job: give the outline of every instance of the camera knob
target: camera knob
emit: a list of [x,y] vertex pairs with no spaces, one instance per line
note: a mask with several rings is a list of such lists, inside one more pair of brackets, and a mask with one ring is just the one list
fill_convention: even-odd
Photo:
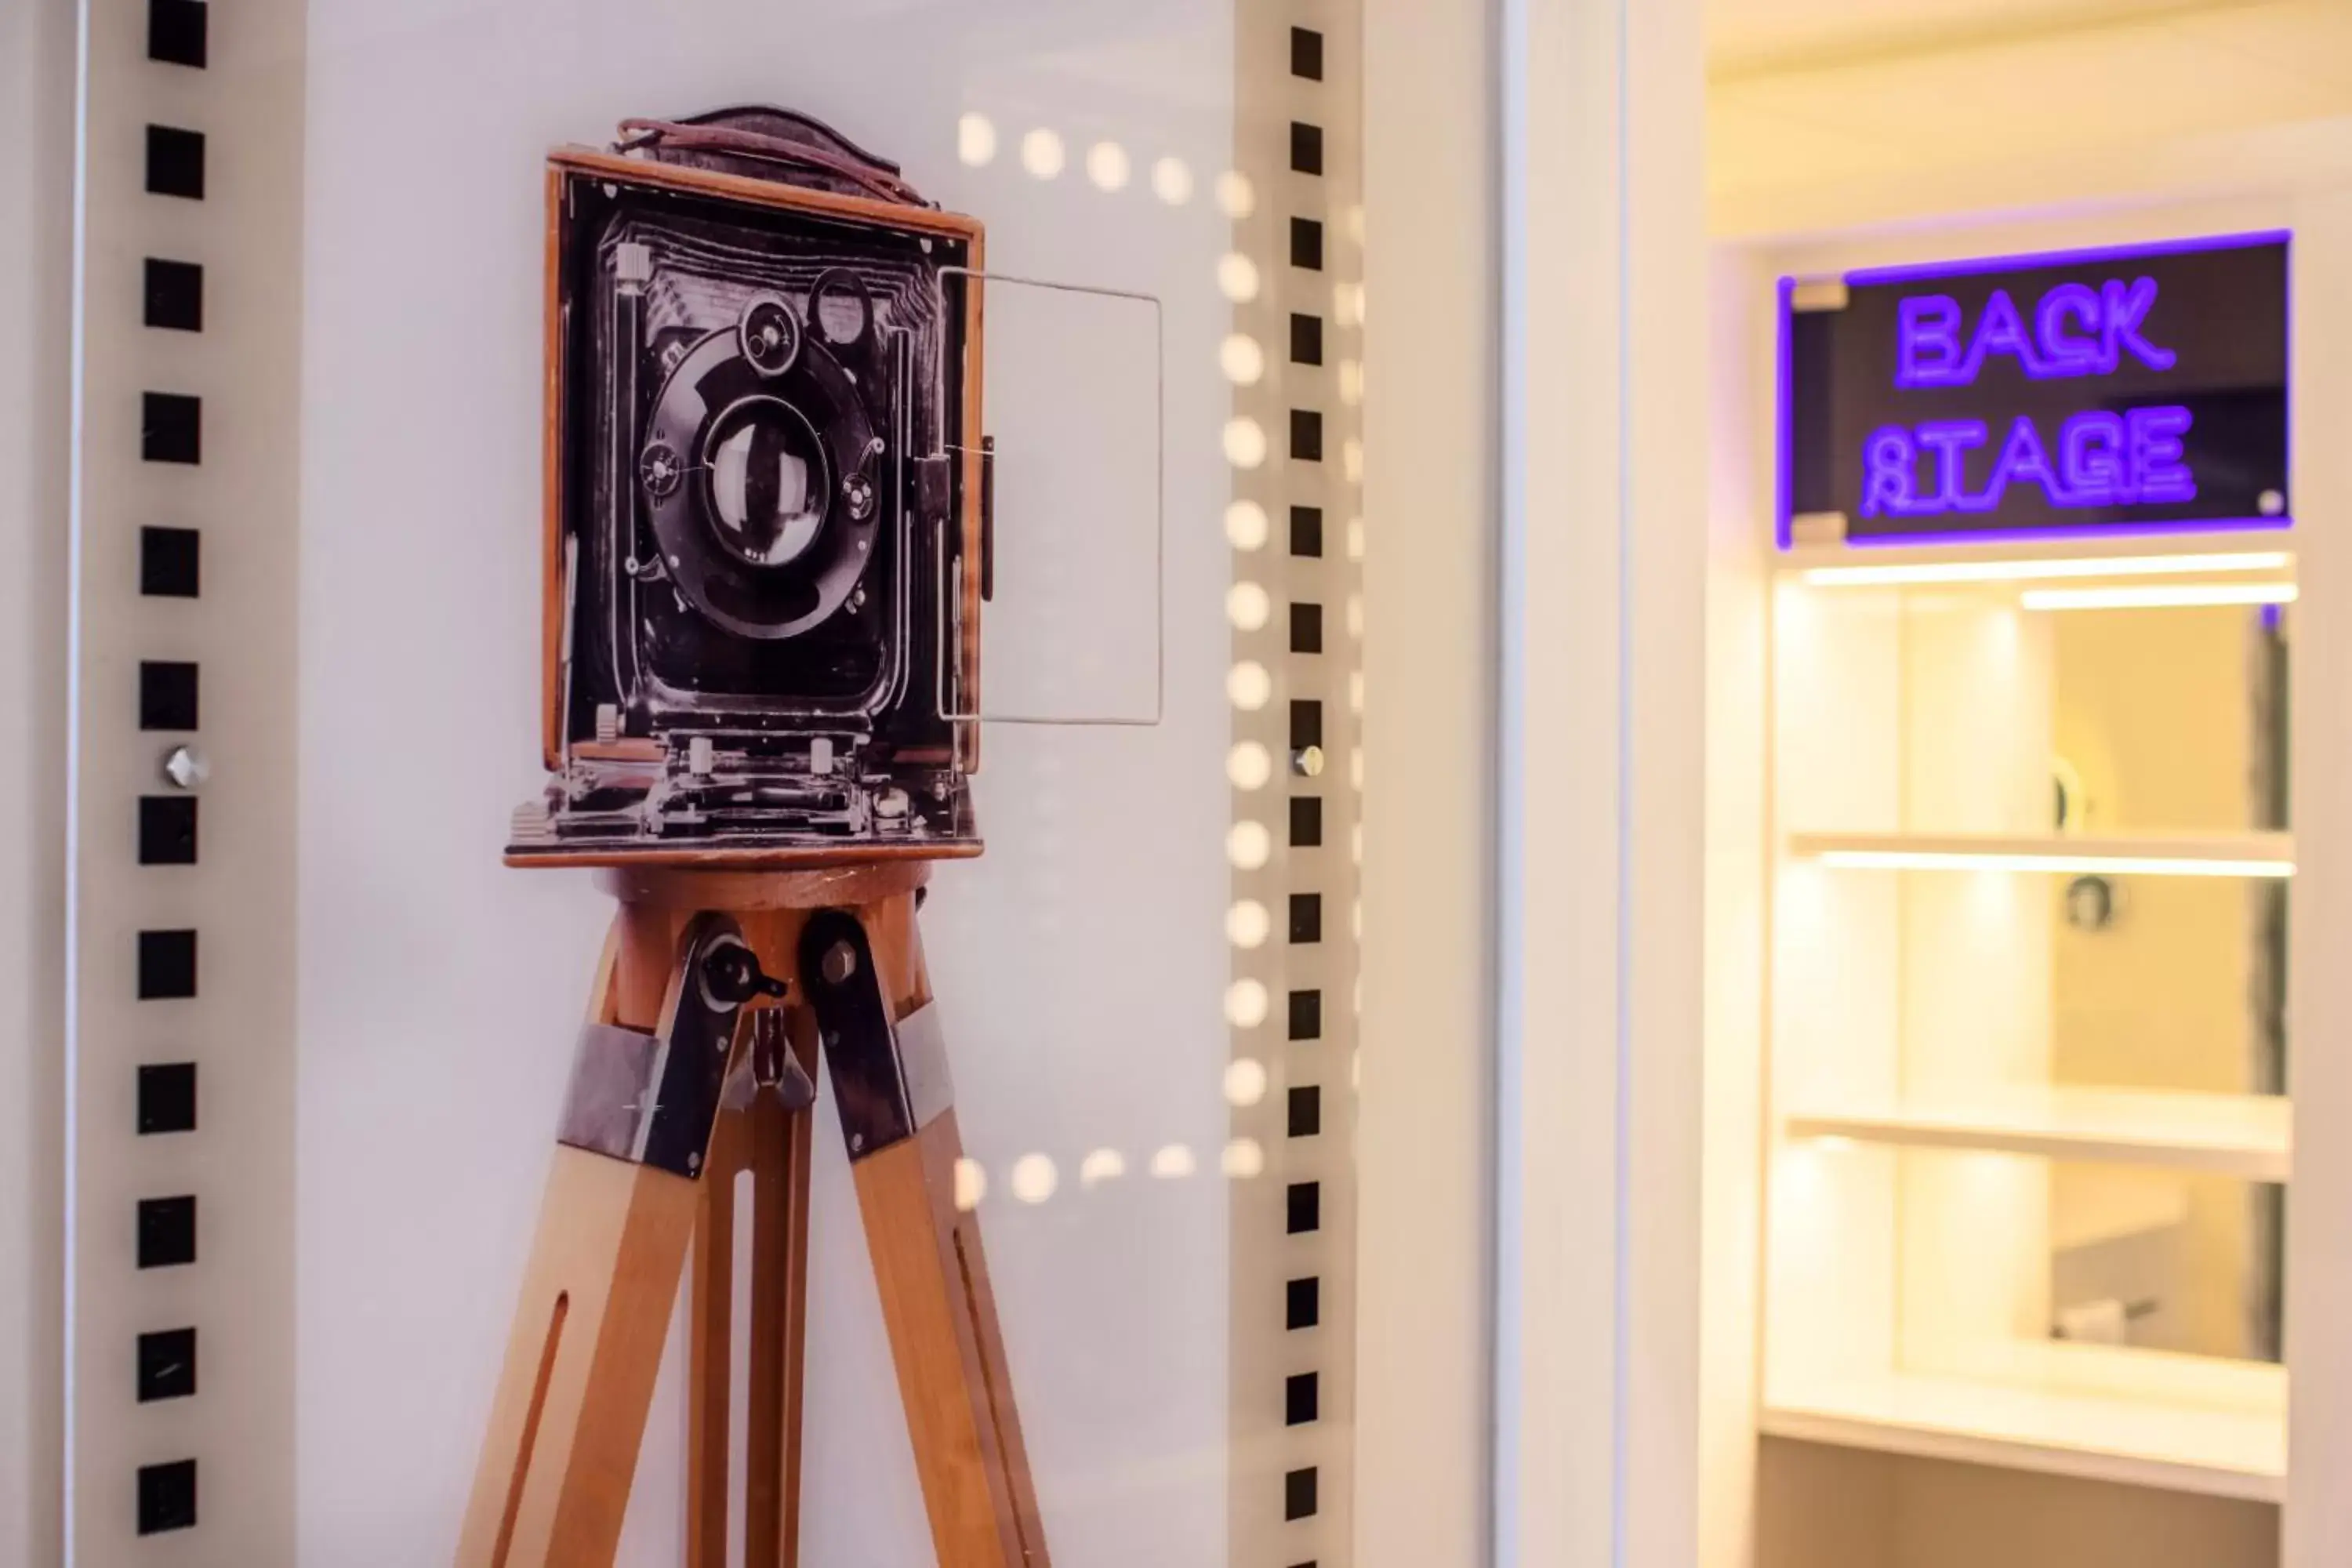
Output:
[[210,766],[208,760],[192,745],[182,744],[173,748],[162,760],[161,770],[165,780],[181,790],[194,792],[209,778]]

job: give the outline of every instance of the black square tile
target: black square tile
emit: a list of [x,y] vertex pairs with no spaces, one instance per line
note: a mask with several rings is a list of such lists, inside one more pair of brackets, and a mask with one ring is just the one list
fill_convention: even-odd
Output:
[[197,863],[197,799],[190,795],[141,796],[138,814],[138,861],[142,865],[192,865]]
[[194,930],[168,930],[138,932],[137,995],[140,1000],[194,998],[197,994],[197,954],[196,933]]
[[1313,1517],[1318,1513],[1318,1472],[1313,1467],[1286,1472],[1284,1479],[1284,1515],[1286,1521],[1295,1521]]
[[1324,35],[1317,30],[1295,26],[1290,29],[1290,71],[1295,77],[1319,81],[1324,79]]
[[202,68],[207,65],[208,5],[203,0],[149,0],[148,56],[153,61]]
[[184,129],[151,124],[146,127],[145,187],[149,193],[194,200],[202,200],[205,194],[205,137],[200,132]]
[[1293,603],[1289,608],[1289,647],[1291,652],[1300,654],[1319,654],[1323,649],[1322,605],[1311,603]]
[[139,717],[142,731],[195,731],[199,726],[199,668],[195,663],[180,661],[142,661],[140,667]]
[[1323,513],[1321,508],[1307,506],[1292,506],[1289,515],[1289,552],[1294,557],[1318,558],[1323,554]]
[[1289,220],[1290,266],[1300,269],[1319,270],[1324,267],[1324,226],[1319,221],[1293,216]]
[[1314,1137],[1320,1135],[1320,1086],[1295,1086],[1287,1091],[1286,1135],[1292,1138]]
[[139,1335],[137,1341],[137,1399],[142,1403],[193,1396],[197,1392],[196,1329],[184,1328]]
[[1285,1417],[1286,1426],[1299,1426],[1316,1422],[1319,1416],[1319,1381],[1317,1373],[1310,1372],[1286,1376],[1285,1384]]
[[1305,848],[1318,847],[1323,843],[1321,797],[1303,795],[1291,797],[1289,804],[1289,845]]
[[142,1135],[172,1133],[194,1131],[197,1125],[197,1068],[195,1063],[143,1064],[137,1068],[137,1131]]
[[1288,941],[1293,943],[1318,943],[1322,939],[1322,901],[1319,893],[1292,893],[1288,900]]
[[1323,742],[1322,705],[1318,700],[1292,700],[1290,704],[1289,745],[1294,752],[1321,746]]
[[1287,1038],[1294,1041],[1313,1040],[1321,1038],[1321,994],[1319,990],[1307,989],[1288,992],[1287,1013]]
[[200,591],[200,534],[197,530],[174,527],[145,526],[141,529],[141,594],[151,596],[198,597]]
[[142,1269],[184,1266],[194,1262],[197,1255],[196,1199],[193,1194],[142,1200],[137,1205],[137,1267]]
[[1313,1182],[1289,1184],[1286,1192],[1286,1227],[1288,1235],[1313,1234],[1319,1229],[1320,1220],[1319,1184]]
[[1320,411],[1295,409],[1289,413],[1289,456],[1293,460],[1318,462],[1323,458],[1323,422]]
[[1287,1280],[1286,1287],[1286,1327],[1289,1331],[1317,1327],[1319,1322],[1319,1277],[1307,1277]]
[[1310,175],[1321,175],[1324,172],[1323,130],[1318,126],[1295,121],[1290,124],[1290,166],[1293,171]]
[[144,260],[143,323],[152,328],[198,332],[204,329],[204,268],[198,264],[150,258]]
[[1321,316],[1294,311],[1290,316],[1289,339],[1289,357],[1293,363],[1309,365],[1321,365],[1324,362],[1324,324]]
[[194,1458],[139,1468],[137,1474],[137,1532],[142,1536],[195,1527],[197,1521],[197,1465]]
[[142,394],[142,457],[144,461],[193,465],[201,463],[202,400],[191,395],[149,392]]

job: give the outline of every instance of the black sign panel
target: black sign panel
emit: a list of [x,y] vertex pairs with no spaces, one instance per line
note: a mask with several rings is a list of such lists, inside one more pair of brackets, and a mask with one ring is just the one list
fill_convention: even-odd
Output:
[[1792,517],[1841,513],[1847,540],[2288,525],[2287,237],[2273,234],[1851,273],[1837,290],[1784,285],[1781,544],[1790,543]]

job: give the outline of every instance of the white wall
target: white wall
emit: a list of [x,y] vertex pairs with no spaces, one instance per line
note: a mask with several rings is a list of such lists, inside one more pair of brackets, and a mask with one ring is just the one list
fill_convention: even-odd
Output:
[[0,581],[0,816],[14,826],[0,842],[0,1568],[32,1568],[58,1561],[64,1152],[60,1038],[62,990],[67,420],[73,142],[74,13],[63,0],[23,0],[0,9],[0,277],[9,280],[0,294],[0,540],[14,565]]
[[[1232,135],[1230,20],[1213,0],[974,5],[708,0],[655,7],[588,0],[444,0],[406,5],[312,0],[310,45],[301,741],[300,1558],[346,1568],[436,1560],[453,1542],[531,1226],[573,1027],[609,907],[583,874],[501,869],[506,813],[537,785],[541,155],[555,142],[604,140],[619,116],[764,100],[810,110],[907,166],[925,194],[987,219],[992,268],[1156,291],[1168,308],[1168,719],[1158,731],[994,731],[979,797],[989,857],[940,873],[925,920],[972,1152],[994,1180],[982,1216],[1050,1541],[1066,1563],[1202,1564],[1224,1552],[1228,1211],[1214,1152],[1224,1138],[1224,704],[1223,388],[1214,365],[1226,308],[1213,283],[1226,225],[1207,196]],[[920,1506],[830,1111],[820,1111],[803,1561],[814,1567],[927,1560]],[[624,1560],[668,1562],[678,1536],[676,1358],[658,1399]],[[1003,1197],[1011,1161],[1034,1149],[1060,1166],[1060,1193],[1036,1208]],[[1079,157],[1098,135],[1128,146],[1138,179],[1116,196],[1086,184]],[[1035,123],[1063,133],[1071,166],[1050,184],[1019,172],[1018,137]],[[997,121],[1001,152],[984,170],[956,163],[956,116],[969,109]],[[1163,152],[1191,163],[1199,190],[1181,209],[1155,202],[1142,175]],[[1158,1183],[1140,1174],[1151,1149],[1175,1141],[1199,1152],[1199,1177]],[[1130,1177],[1083,1194],[1076,1162],[1097,1144],[1125,1152]]]

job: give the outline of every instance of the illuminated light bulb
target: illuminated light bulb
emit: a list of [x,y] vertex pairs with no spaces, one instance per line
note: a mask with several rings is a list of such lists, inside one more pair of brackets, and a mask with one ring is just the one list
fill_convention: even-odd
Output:
[[1252,1179],[1263,1173],[1265,1163],[1263,1148],[1255,1139],[1244,1137],[1230,1141],[1221,1152],[1220,1166],[1223,1175],[1233,1179]]
[[1154,163],[1150,176],[1153,192],[1164,204],[1180,206],[1190,199],[1193,192],[1193,177],[1188,165],[1182,160],[1166,155]]
[[1343,231],[1353,243],[1360,245],[1363,244],[1365,234],[1365,212],[1361,204],[1352,204],[1344,209],[1341,226]]
[[1254,1058],[1244,1058],[1235,1059],[1228,1065],[1223,1077],[1223,1092],[1228,1104],[1237,1108],[1253,1107],[1262,1102],[1267,1090],[1269,1080],[1265,1065]]
[[1215,183],[1215,196],[1220,207],[1228,217],[1237,220],[1248,216],[1255,208],[1255,195],[1254,186],[1246,176],[1236,171],[1228,171],[1219,174]]
[[1360,670],[1349,671],[1348,686],[1349,712],[1360,715],[1363,712],[1364,692],[1363,673]]
[[1129,181],[1131,171],[1129,155],[1119,144],[1107,140],[1096,143],[1088,150],[1086,165],[1088,177],[1097,188],[1107,193],[1121,190]]
[[1363,320],[1364,300],[1362,284],[1341,283],[1335,286],[1332,292],[1332,313],[1334,321],[1340,326],[1351,328],[1360,325]]
[[1223,452],[1228,462],[1237,468],[1253,471],[1263,464],[1267,455],[1267,438],[1262,426],[1253,418],[1243,416],[1228,421],[1223,431]]
[[1360,823],[1350,826],[1350,857],[1352,865],[1361,866],[1363,858],[1363,830]]
[[1342,466],[1344,477],[1348,482],[1356,483],[1361,481],[1363,457],[1361,442],[1350,437],[1342,443]]
[[1360,363],[1350,360],[1342,360],[1338,366],[1338,385],[1342,403],[1351,406],[1360,404],[1363,395],[1363,369]]
[[1011,1170],[1009,1186],[1016,1200],[1028,1205],[1043,1204],[1053,1195],[1058,1185],[1058,1172],[1054,1161],[1044,1153],[1029,1153],[1016,1161]]
[[1267,624],[1271,615],[1271,600],[1265,589],[1256,582],[1244,581],[1234,584],[1226,595],[1226,609],[1229,620],[1236,629],[1246,632],[1260,630]]
[[1363,752],[1360,750],[1350,753],[1349,767],[1350,785],[1355,790],[1360,791],[1363,788],[1364,773],[1364,763]]
[[1154,1152],[1150,1165],[1150,1175],[1161,1179],[1182,1179],[1193,1174],[1196,1168],[1194,1156],[1188,1147],[1181,1143],[1170,1143]]
[[1346,599],[1344,608],[1344,618],[1347,633],[1352,638],[1360,638],[1363,631],[1363,605],[1360,595],[1349,594]]
[[1119,1178],[1126,1173],[1126,1164],[1123,1157],[1118,1151],[1105,1147],[1089,1152],[1081,1162],[1079,1175],[1082,1188],[1090,1189],[1105,1182]]
[[1264,984],[1256,980],[1246,978],[1234,982],[1228,987],[1224,1001],[1225,1016],[1232,1026],[1244,1029],[1257,1027],[1265,1022],[1269,1007],[1268,994]]
[[1224,528],[1229,543],[1236,550],[1253,552],[1265,545],[1270,533],[1269,520],[1264,508],[1255,500],[1238,500],[1229,504],[1224,513]]
[[1227,695],[1234,708],[1245,711],[1255,711],[1263,709],[1271,698],[1271,678],[1265,666],[1255,661],[1245,660],[1234,665],[1229,671],[1226,683]]
[[1218,287],[1225,298],[1234,303],[1246,303],[1257,298],[1260,288],[1259,272],[1255,263],[1246,256],[1229,252],[1220,258],[1216,271]]
[[1229,830],[1226,842],[1229,862],[1239,870],[1255,870],[1261,868],[1269,861],[1271,847],[1271,835],[1265,824],[1251,819],[1234,823]]
[[1253,950],[1262,946],[1270,935],[1271,928],[1270,913],[1262,902],[1244,899],[1230,907],[1225,917],[1225,930],[1230,943],[1240,948]]
[[1362,562],[1365,552],[1365,533],[1363,521],[1360,516],[1349,520],[1346,526],[1346,551],[1348,558],[1352,562]]
[[1264,351],[1256,340],[1244,334],[1229,334],[1222,342],[1220,350],[1220,365],[1227,379],[1238,385],[1255,384],[1263,375],[1265,365]]
[[1041,127],[1026,132],[1022,144],[1023,165],[1030,174],[1040,180],[1050,180],[1058,176],[1065,167],[1066,151],[1061,138],[1053,131]]
[[983,1200],[987,1190],[986,1173],[978,1163],[967,1157],[958,1157],[954,1166],[954,1204],[960,1211],[969,1213],[976,1209]]
[[1226,771],[1229,781],[1236,789],[1252,791],[1264,787],[1271,778],[1273,764],[1270,751],[1260,742],[1246,740],[1233,746],[1228,753]]
[[998,139],[995,126],[987,116],[975,111],[963,114],[958,121],[958,154],[960,161],[967,166],[977,167],[985,165],[992,161],[998,150]]

